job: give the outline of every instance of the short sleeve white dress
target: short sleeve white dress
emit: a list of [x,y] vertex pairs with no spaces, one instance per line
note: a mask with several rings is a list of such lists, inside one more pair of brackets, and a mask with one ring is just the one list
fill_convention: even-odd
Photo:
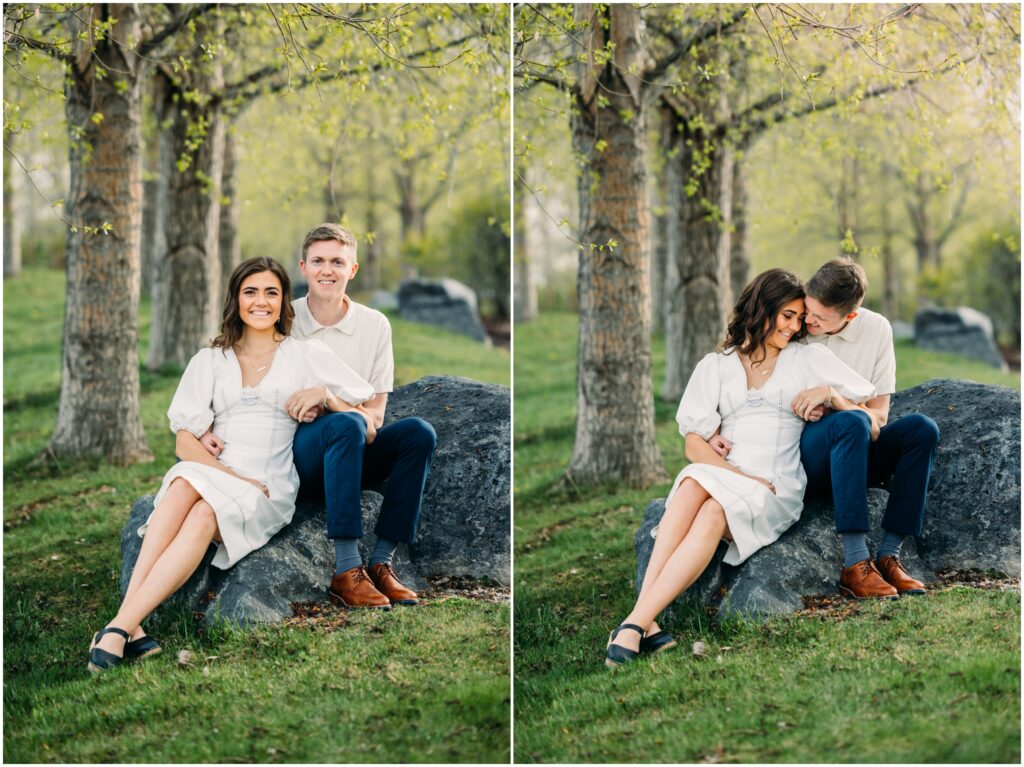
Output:
[[[292,520],[299,483],[292,457],[292,440],[298,425],[283,409],[292,394],[304,388],[326,384],[339,398],[355,406],[373,397],[374,389],[320,341],[302,341],[288,337],[281,342],[266,375],[256,387],[243,387],[241,369],[233,350],[204,348],[191,359],[167,411],[172,433],[185,429],[200,438],[212,424],[214,432],[225,444],[219,460],[241,476],[259,480],[269,488],[269,498],[253,485],[220,469],[197,462],[179,462],[165,475],[153,507],[159,505],[172,481],[183,477],[215,511],[222,540],[211,564],[225,570],[249,553],[265,545],[272,536]],[[142,537],[148,526],[148,520],[137,532]]]
[[733,446],[726,461],[747,474],[767,479],[775,485],[776,495],[759,482],[718,466],[694,463],[687,466],[678,475],[669,496],[669,500],[686,477],[693,478],[723,506],[733,539],[723,561],[734,566],[776,539],[800,517],[807,477],[800,460],[800,438],[805,423],[790,408],[793,398],[803,389],[828,384],[849,401],[860,403],[874,396],[876,389],[823,346],[790,344],[780,352],[774,371],[761,389],[747,390],[744,367],[735,351],[708,354],[699,362],[690,379],[679,406],[676,418],[681,435],[693,432],[708,440],[717,429]]

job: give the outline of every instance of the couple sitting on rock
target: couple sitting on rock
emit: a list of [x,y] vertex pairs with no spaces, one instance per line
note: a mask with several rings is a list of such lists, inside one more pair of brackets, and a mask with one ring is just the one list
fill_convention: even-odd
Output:
[[[340,226],[325,223],[306,235],[299,267],[308,282],[308,296],[291,304],[289,276],[280,264],[269,258],[254,258],[240,265],[229,279],[220,336],[190,361],[167,412],[181,461],[167,473],[155,500],[153,512],[137,533],[145,537],[120,609],[108,625],[94,636],[89,657],[89,670],[98,671],[161,651],[158,643],[141,629],[141,621],[191,577],[212,541],[218,548],[211,564],[224,570],[264,544],[291,521],[300,481],[305,492],[323,492],[326,502],[328,537],[334,540],[337,566],[329,590],[330,600],[346,608],[390,608],[390,604],[417,604],[417,594],[401,584],[390,563],[399,543],[414,539],[436,435],[431,425],[419,418],[405,418],[383,427],[387,395],[392,391],[394,368],[390,325],[384,314],[352,302],[345,289],[358,270],[355,236]],[[362,535],[361,488],[389,481],[376,527],[376,545],[365,568],[357,545]]]
[[[730,545],[723,561],[734,566],[774,541],[800,517],[805,493],[831,495],[845,558],[840,577],[840,592],[855,598],[890,598],[925,592],[923,584],[910,576],[898,559],[904,536],[921,534],[927,488],[940,432],[933,419],[918,413],[888,423],[889,400],[896,383],[892,330],[886,318],[860,307],[868,285],[861,265],[839,258],[823,265],[804,286],[796,275],[776,268],[760,275],[745,288],[734,309],[719,352],[708,354],[696,366],[679,405],[677,420],[690,464],[677,476],[655,535],[654,547],[634,609],[610,635],[605,664],[614,668],[645,653],[667,649],[677,642],[655,622],[658,615],[702,574],[723,538]],[[867,487],[886,482],[890,494],[882,524],[885,534],[873,560],[867,547]]]

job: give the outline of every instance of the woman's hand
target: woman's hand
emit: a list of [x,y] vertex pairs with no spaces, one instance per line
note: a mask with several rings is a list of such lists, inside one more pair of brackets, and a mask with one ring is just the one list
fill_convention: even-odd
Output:
[[794,413],[803,420],[808,420],[814,409],[831,401],[832,397],[832,389],[829,385],[824,385],[804,390],[798,393],[791,403],[791,407]]
[[214,457],[219,457],[224,448],[225,443],[211,431],[207,431],[199,440],[200,444]]
[[732,448],[732,443],[719,434],[714,434],[708,441],[709,446],[719,455],[723,458],[727,458],[728,455]]
[[327,397],[326,386],[317,386],[297,391],[285,402],[285,411],[298,422],[310,422],[316,418],[320,411],[319,409]]

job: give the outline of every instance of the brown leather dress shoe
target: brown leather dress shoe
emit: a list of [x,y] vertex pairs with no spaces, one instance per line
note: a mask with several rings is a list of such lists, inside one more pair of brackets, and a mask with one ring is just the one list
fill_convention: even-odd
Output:
[[397,575],[391,565],[382,562],[371,566],[368,571],[376,588],[385,595],[393,604],[408,605],[414,605],[418,604],[417,594],[399,582]]
[[363,608],[368,608],[390,610],[390,603],[389,598],[377,590],[364,567],[360,565],[333,576],[329,590],[329,597],[331,602],[350,609]]
[[877,560],[877,567],[884,580],[897,589],[899,594],[907,594],[918,595],[926,593],[926,588],[923,583],[913,578],[898,559],[894,556],[887,556]]
[[873,561],[869,558],[861,561],[841,571],[840,586],[840,592],[845,595],[859,599],[876,598],[897,599],[899,595],[898,590],[884,580]]

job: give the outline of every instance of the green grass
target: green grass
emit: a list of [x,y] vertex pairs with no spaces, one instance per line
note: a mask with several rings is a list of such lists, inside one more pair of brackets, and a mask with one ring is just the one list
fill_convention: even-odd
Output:
[[[161,656],[94,678],[84,668],[89,638],[116,610],[120,563],[119,535],[134,497],[153,492],[173,458],[173,439],[164,416],[179,374],[142,373],[142,418],[155,460],[125,468],[94,461],[77,464],[35,460],[53,432],[59,388],[64,279],[60,272],[31,270],[4,284],[4,758],[10,762],[505,762],[509,755],[509,606],[455,597],[385,614],[348,614],[325,607],[326,620],[297,622],[251,630],[202,630],[189,615],[169,616],[150,628],[166,648]],[[507,385],[509,353],[457,336],[393,319],[398,386],[430,373],[460,375]],[[195,660],[187,667],[175,663],[179,650],[190,650]],[[143,339],[148,335],[149,308],[142,307]]]
[[[668,483],[639,491],[612,487],[566,487],[559,482],[571,456],[575,413],[576,317],[558,313],[515,328],[515,759],[520,762],[1020,762],[1020,589],[1001,591],[959,586],[891,604],[851,604],[846,615],[831,611],[774,618],[765,622],[715,619],[699,608],[679,609],[665,626],[679,637],[681,647],[610,673],[602,664],[607,632],[628,613],[635,595],[633,538],[649,499],[665,496]],[[923,352],[902,343],[896,348],[900,389],[937,377],[965,378],[1019,388],[1021,379],[960,358]],[[674,419],[676,403],[656,403],[657,440],[670,475],[685,461]],[[653,352],[656,390],[664,374],[664,342],[656,339]],[[706,656],[694,658],[689,649],[695,640],[706,642]]]

